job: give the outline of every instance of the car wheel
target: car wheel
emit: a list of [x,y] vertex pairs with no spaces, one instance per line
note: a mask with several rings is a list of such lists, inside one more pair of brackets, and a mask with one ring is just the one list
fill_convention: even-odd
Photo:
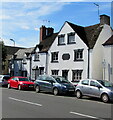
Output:
[[76,92],[76,97],[78,98],[82,98],[82,94],[78,89]]
[[20,84],[19,86],[18,84],[18,90],[21,90],[22,89]]
[[8,85],[8,89],[10,89],[11,88],[9,83]]
[[105,103],[107,103],[109,100],[109,98],[107,94],[103,94],[101,97],[102,101]]
[[54,88],[53,90],[53,94],[56,95],[60,94],[59,93],[59,92],[58,88]]
[[35,91],[36,89],[36,93],[39,93],[40,91],[40,87],[38,86],[36,86]]

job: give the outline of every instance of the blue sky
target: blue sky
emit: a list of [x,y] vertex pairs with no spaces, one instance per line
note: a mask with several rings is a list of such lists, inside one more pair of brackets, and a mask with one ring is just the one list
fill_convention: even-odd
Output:
[[[94,2],[2,2],[2,7],[0,7],[0,10],[2,10],[2,12],[0,12],[0,22],[2,25],[2,27],[0,31],[2,31],[2,34],[0,35],[5,44],[13,46],[13,42],[9,40],[12,39],[14,39],[16,43],[16,46],[27,47],[33,47],[37,44],[39,43],[39,28],[43,25],[47,26],[52,27],[55,29],[55,32],[58,32],[66,20],[67,21],[68,21],[81,26],[88,26],[93,25],[99,23],[98,12],[98,7],[94,5]],[[99,4],[100,8],[99,11],[101,16],[102,13],[103,14],[109,15],[111,18],[111,2],[95,2],[95,3]]]

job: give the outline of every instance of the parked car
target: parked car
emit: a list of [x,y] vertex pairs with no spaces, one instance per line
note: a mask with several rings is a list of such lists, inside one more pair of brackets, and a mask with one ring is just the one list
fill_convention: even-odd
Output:
[[77,80],[73,82],[71,83],[76,87],[78,84],[80,80]]
[[8,84],[8,79],[10,79],[10,75],[0,75],[0,86],[7,86]]
[[34,89],[34,82],[31,82],[27,77],[15,76],[13,77],[11,77],[8,81],[8,88],[16,88],[20,90],[23,89]]
[[113,101],[113,83],[109,82],[110,81],[100,80],[87,79],[81,80],[80,81],[76,87],[75,93],[76,91],[76,97],[78,98],[82,98],[82,96],[96,97],[99,98],[104,102]]
[[48,92],[52,92],[55,96],[56,95],[64,93],[69,93],[74,94],[75,93],[75,89],[74,85],[73,85],[67,80],[63,77],[59,76],[54,76],[42,75],[40,76],[39,76],[35,82],[35,88],[36,92],[44,91]]

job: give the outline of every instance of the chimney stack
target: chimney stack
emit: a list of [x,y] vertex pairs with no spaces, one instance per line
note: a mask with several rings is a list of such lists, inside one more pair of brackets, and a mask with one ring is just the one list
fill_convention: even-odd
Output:
[[110,25],[110,17],[106,15],[100,15],[100,24],[103,25],[105,24]]
[[40,43],[42,41],[48,36],[52,35],[54,31],[54,29],[49,27],[50,28],[46,28],[46,27],[42,25],[42,27],[40,29]]
[[46,36],[46,27],[42,25],[42,27],[40,29],[40,43]]

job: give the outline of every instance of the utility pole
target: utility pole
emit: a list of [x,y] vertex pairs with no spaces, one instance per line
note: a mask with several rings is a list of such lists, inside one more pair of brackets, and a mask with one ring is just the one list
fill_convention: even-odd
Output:
[[13,39],[9,39],[14,42],[14,47],[15,45],[15,41]]
[[99,11],[100,7],[99,4],[95,3],[93,4],[96,5],[98,8],[98,17],[100,20],[100,15]]

